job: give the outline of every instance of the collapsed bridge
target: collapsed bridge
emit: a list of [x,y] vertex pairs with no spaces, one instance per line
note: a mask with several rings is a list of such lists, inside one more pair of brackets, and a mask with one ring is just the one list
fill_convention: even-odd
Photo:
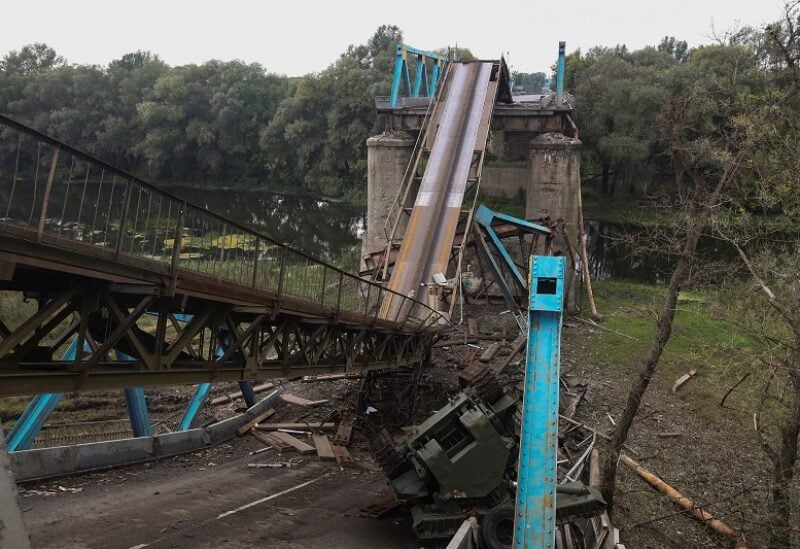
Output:
[[[376,369],[421,363],[426,357],[436,332],[447,325],[440,313],[408,297],[334,267],[164,191],[132,175],[9,118],[0,115],[0,291],[22,293],[34,306],[24,307],[25,317],[15,323],[7,305],[0,315],[0,396],[156,385],[292,377],[320,373]],[[381,303],[390,295],[404,306],[403,317],[379,315]],[[71,342],[72,352],[64,356]]]

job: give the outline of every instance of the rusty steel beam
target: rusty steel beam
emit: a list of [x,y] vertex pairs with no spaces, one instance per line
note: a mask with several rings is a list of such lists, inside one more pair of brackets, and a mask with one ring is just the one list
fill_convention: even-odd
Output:
[[443,89],[445,96],[438,100],[434,115],[436,131],[431,137],[431,151],[388,286],[392,293],[386,296],[381,307],[380,317],[391,320],[409,318],[410,306],[400,301],[399,296],[408,296],[427,304],[434,275],[447,273],[450,256],[459,223],[462,218],[462,207],[470,178],[478,180],[491,117],[497,92],[497,79],[492,77],[499,67],[495,62],[476,62],[452,65]]
[[[52,298],[26,322],[9,332],[0,342],[9,341],[0,359],[0,397],[45,392],[64,392],[123,387],[287,377],[392,368],[423,363],[437,334],[425,331],[399,332],[372,327],[354,326],[284,313],[253,312],[246,307],[240,309],[227,304],[134,293],[128,287],[121,293],[114,293],[112,285],[84,291],[79,301],[71,291]],[[38,329],[59,310],[65,317],[72,314],[79,318],[68,326],[69,337],[58,336],[63,346],[79,335],[80,325],[87,325],[83,335],[94,350],[85,354],[82,361],[62,360],[19,352],[21,347],[12,343],[21,342],[30,347],[47,346],[48,331]],[[185,303],[185,310],[191,311],[191,319],[175,320],[176,303]],[[144,311],[153,311],[156,326],[143,326]],[[170,315],[174,322],[170,330],[157,328],[166,325]],[[130,356],[135,360],[121,360],[113,351]],[[94,303],[87,307],[81,303]]]

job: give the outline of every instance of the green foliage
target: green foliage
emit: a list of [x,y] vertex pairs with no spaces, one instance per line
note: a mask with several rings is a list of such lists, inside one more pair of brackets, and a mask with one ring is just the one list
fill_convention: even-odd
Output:
[[294,78],[272,74],[260,65],[237,61],[210,61],[202,64],[171,67],[149,52],[137,51],[110,62],[107,67],[70,65],[45,44],[35,44],[7,54],[0,62],[0,111],[130,171],[154,180],[177,182],[199,180],[228,186],[273,182],[284,188],[361,200],[366,173],[366,138],[381,130],[374,108],[374,96],[387,94],[391,83],[395,43],[403,40],[401,31],[395,26],[381,26],[366,44],[350,46],[333,65],[320,73]]
[[517,92],[520,88],[523,93],[532,94],[543,93],[547,78],[544,72],[526,73],[516,71],[511,74]]

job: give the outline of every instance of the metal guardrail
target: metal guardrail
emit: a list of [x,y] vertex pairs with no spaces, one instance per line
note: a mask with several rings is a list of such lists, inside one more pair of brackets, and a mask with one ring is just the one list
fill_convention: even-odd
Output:
[[400,329],[428,329],[447,324],[442,314],[422,303],[346,272],[165,191],[137,177],[5,116],[0,115],[0,232],[32,242],[71,248],[90,258],[94,256],[167,275],[173,282],[184,276],[200,277],[213,283],[279,299],[284,297],[299,301],[327,316],[347,312],[363,317],[364,322],[377,320],[380,305],[387,295],[394,294],[407,304],[408,316],[385,319]]

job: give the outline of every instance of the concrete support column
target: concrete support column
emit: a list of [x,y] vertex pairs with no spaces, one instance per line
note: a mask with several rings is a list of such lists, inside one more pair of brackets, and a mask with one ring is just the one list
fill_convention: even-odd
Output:
[[[577,139],[571,138],[559,133],[545,133],[530,141],[530,175],[528,183],[526,205],[526,219],[539,219],[545,217],[564,220],[566,229],[573,243],[573,249],[577,249],[578,223],[578,194],[580,190],[580,166],[581,142]],[[570,277],[569,288],[565,301],[569,309],[573,309],[575,305],[575,277]],[[561,235],[554,238],[554,248],[569,258],[570,254]],[[569,269],[573,268],[571,260],[568,264]]]
[[506,132],[500,131],[491,131],[490,133],[488,145],[488,151],[495,157],[501,159],[506,157],[506,139],[507,135]]
[[367,142],[368,173],[367,177],[368,195],[366,232],[362,237],[362,256],[384,249],[387,242],[384,228],[411,158],[416,140],[413,135],[406,132],[393,131],[369,138]]

